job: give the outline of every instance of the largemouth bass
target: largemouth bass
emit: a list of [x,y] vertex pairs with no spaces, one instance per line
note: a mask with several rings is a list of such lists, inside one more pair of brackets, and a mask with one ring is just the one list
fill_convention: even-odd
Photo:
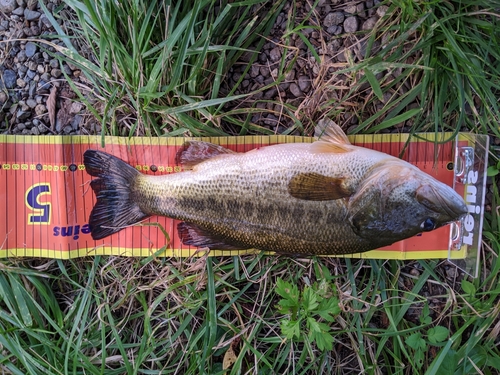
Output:
[[98,199],[89,218],[92,237],[97,241],[153,215],[161,215],[182,221],[177,228],[182,244],[213,249],[257,249],[289,254],[329,255],[362,252],[385,246],[425,231],[430,231],[461,218],[467,211],[464,200],[451,188],[403,160],[377,151],[351,145],[342,130],[329,119],[318,123],[316,134],[321,139],[309,144],[281,144],[264,147],[244,153],[237,153],[210,143],[198,141],[188,141],[177,155],[178,162],[184,166],[185,171],[161,176],[144,175],[120,159],[101,151],[87,150],[84,155],[84,163],[88,173],[96,178],[90,184]]

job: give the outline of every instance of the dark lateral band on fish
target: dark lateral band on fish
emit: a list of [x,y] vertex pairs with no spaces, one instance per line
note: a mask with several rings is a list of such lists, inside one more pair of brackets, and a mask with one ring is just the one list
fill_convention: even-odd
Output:
[[244,153],[237,153],[217,145],[200,141],[187,141],[175,158],[185,168],[184,172],[160,176],[144,175],[120,159],[101,151],[89,150],[84,153],[84,163],[89,174],[97,178],[90,182],[98,200],[91,213],[89,221],[94,239],[101,239],[139,222],[152,215],[161,215],[182,221],[177,228],[182,244],[213,249],[256,249],[288,254],[329,255],[362,252],[385,246],[425,231],[433,230],[458,219],[467,212],[464,199],[449,187],[404,161],[383,153],[351,145],[342,130],[330,120],[323,120],[317,125],[316,134],[321,140],[308,144],[283,144],[264,147]]

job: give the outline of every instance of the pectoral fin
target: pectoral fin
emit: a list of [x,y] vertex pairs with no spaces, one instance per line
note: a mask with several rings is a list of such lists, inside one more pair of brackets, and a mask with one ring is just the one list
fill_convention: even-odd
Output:
[[185,143],[180,150],[176,153],[176,163],[182,165],[186,169],[192,169],[196,165],[202,162],[217,156],[224,155],[235,154],[235,152],[218,145],[213,144],[208,142],[198,141],[192,140]]
[[298,199],[317,201],[334,200],[348,197],[352,195],[352,193],[346,185],[345,178],[328,177],[317,173],[301,173],[293,177],[290,181],[288,187],[289,194]]
[[221,250],[242,250],[241,246],[239,247],[228,243],[222,238],[218,236],[211,233],[205,229],[191,223],[182,222],[177,225],[179,238],[180,238],[182,243],[185,245],[200,247],[205,247],[210,249]]

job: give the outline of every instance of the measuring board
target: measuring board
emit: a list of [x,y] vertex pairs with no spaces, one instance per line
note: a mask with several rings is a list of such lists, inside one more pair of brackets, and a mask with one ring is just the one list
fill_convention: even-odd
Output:
[[[89,185],[91,178],[87,173],[83,164],[83,153],[88,149],[100,149],[121,158],[143,173],[156,175],[181,172],[182,167],[175,164],[175,155],[187,138],[159,138],[137,137],[133,138],[86,136],[29,136],[1,135],[0,143],[0,257],[43,257],[63,259],[93,255],[152,256],[173,256],[184,257],[197,255],[197,248],[182,246],[177,233],[177,221],[156,215],[146,220],[140,225],[128,228],[100,241],[92,240],[88,223],[89,214],[95,202],[95,197]],[[391,246],[360,254],[343,255],[349,257],[393,259],[450,258],[463,259],[478,248],[481,235],[482,211],[488,137],[460,133],[454,141],[441,144],[434,141],[434,134],[421,134],[418,138],[403,134],[365,135],[348,136],[352,143],[403,158],[439,180],[453,187],[466,199],[471,211],[469,221],[447,226],[397,243]],[[237,152],[245,152],[255,148],[279,143],[312,142],[313,138],[292,136],[244,136],[232,137],[197,138],[224,146]],[[211,251],[209,255],[238,255],[240,251]],[[446,139],[451,134],[439,134],[440,139]]]

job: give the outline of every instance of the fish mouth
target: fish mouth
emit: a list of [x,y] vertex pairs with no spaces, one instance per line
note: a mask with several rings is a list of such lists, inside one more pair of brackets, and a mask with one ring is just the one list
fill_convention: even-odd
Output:
[[438,213],[443,224],[459,220],[462,217],[468,212],[466,204],[463,198],[449,186],[441,183],[436,187],[429,184],[423,185],[417,190],[416,198],[421,204],[435,212]]

